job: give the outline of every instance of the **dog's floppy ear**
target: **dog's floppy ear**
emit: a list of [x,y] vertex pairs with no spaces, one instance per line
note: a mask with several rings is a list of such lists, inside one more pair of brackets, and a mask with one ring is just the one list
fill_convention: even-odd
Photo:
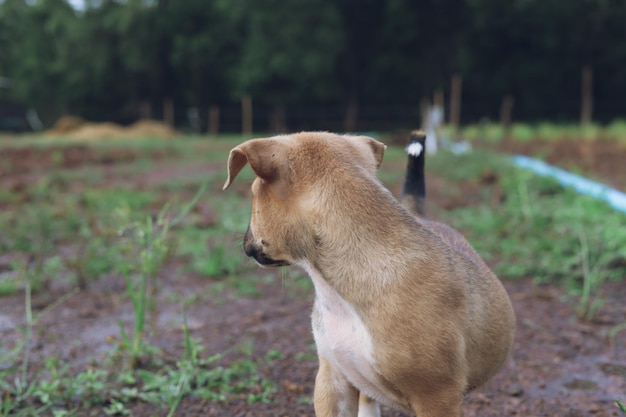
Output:
[[228,176],[223,188],[225,190],[231,185],[234,179],[245,165],[249,163],[254,173],[260,178],[266,181],[270,182],[278,178],[279,171],[282,158],[281,157],[284,151],[284,145],[278,141],[273,139],[253,139],[247,141],[231,150],[228,159]]

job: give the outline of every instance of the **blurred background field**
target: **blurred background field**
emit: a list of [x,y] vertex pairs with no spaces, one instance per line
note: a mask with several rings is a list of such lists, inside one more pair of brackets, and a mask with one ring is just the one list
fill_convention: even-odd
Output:
[[[317,365],[309,321],[313,290],[307,276],[292,268],[262,271],[242,253],[241,240],[249,221],[252,172],[246,168],[228,193],[221,191],[229,149],[249,138],[309,129],[367,133],[389,145],[378,177],[396,195],[400,194],[406,161],[404,147],[410,130],[423,127],[439,146],[439,152],[427,155],[428,214],[461,230],[504,282],[518,315],[518,333],[511,362],[488,384],[465,398],[464,416],[617,416],[626,397],[626,215],[597,200],[516,167],[509,155],[528,155],[626,192],[626,51],[626,3],[614,1],[384,0],[118,0],[0,0],[0,416],[207,416],[284,415],[313,416],[311,393]],[[405,416],[384,408],[384,417]]]
[[[0,334],[0,403],[2,415],[125,415],[148,416],[157,414],[231,416],[249,409],[266,416],[297,410],[300,415],[313,415],[310,403],[316,362],[309,326],[312,285],[303,273],[288,267],[275,272],[260,271],[241,251],[241,239],[249,218],[251,170],[246,169],[230,191],[222,192],[228,151],[244,139],[240,136],[110,137],[100,140],[78,140],[70,136],[3,138],[0,142]],[[494,382],[466,399],[468,415],[501,415],[502,409],[555,413],[564,408],[563,395],[573,395],[566,403],[584,415],[610,415],[625,386],[626,311],[623,302],[626,264],[624,216],[602,202],[579,194],[513,166],[501,147],[475,141],[473,151],[459,155],[444,150],[427,158],[428,212],[463,231],[507,285],[520,319],[514,356],[517,366],[505,368]],[[390,144],[379,177],[397,196],[401,188],[406,158],[398,133],[377,137]],[[602,158],[592,158],[584,173],[602,179]],[[498,145],[544,143],[507,140]],[[503,405],[496,410],[487,405],[492,401]],[[384,416],[403,416],[386,409]]]

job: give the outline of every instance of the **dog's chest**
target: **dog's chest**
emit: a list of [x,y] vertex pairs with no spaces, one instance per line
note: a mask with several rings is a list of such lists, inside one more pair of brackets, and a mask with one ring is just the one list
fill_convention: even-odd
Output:
[[328,360],[333,368],[341,373],[357,388],[372,397],[387,402],[396,400],[394,395],[386,390],[381,384],[374,357],[374,347],[372,338],[367,328],[353,307],[328,285],[321,275],[313,269],[306,268],[314,284],[316,293],[313,321],[313,332],[319,353]]
[[313,324],[313,330],[318,350],[333,363],[334,367],[339,369],[349,377],[357,378],[362,377],[369,379],[375,378],[372,339],[366,327],[354,309],[343,299],[325,285],[321,288],[316,284],[316,297]]

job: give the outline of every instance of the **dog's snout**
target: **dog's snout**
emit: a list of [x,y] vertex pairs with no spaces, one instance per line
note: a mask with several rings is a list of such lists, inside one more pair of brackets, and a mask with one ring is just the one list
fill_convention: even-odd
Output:
[[266,254],[263,249],[263,246],[266,245],[265,241],[261,240],[261,246],[255,244],[255,239],[250,230],[249,226],[244,236],[243,247],[244,251],[247,256],[255,259],[257,263],[263,266],[269,267],[282,266],[290,264],[286,261],[274,259]]

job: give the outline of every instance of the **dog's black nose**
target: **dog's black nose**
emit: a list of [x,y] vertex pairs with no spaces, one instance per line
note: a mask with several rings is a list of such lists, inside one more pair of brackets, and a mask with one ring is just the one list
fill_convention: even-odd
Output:
[[258,250],[255,246],[244,241],[243,248],[245,253],[248,257],[252,257],[256,258],[258,255]]
[[274,260],[269,257],[260,249],[254,245],[244,242],[244,251],[248,257],[254,258],[259,264],[268,266],[280,264],[281,262]]
[[267,258],[262,251],[258,246],[254,244],[254,240],[250,232],[250,228],[249,225],[244,237],[243,244],[243,248],[245,253],[248,257],[252,257],[260,263]]
[[252,243],[251,244],[252,240],[250,234],[250,227],[249,225],[244,235],[243,243],[243,247],[245,254],[249,257],[257,257],[254,255],[256,255],[258,251],[257,247],[256,249]]
[[276,260],[268,256],[264,253],[262,248],[254,244],[254,239],[251,235],[250,230],[249,225],[244,237],[243,244],[243,248],[246,255],[255,259],[257,263],[264,266],[273,267],[289,265],[287,261]]

